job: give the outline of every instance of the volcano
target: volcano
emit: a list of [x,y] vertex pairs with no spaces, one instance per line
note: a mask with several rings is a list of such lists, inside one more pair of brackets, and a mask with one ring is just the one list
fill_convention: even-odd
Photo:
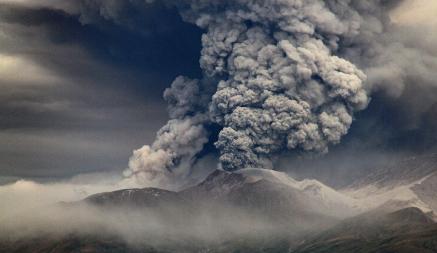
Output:
[[[92,195],[78,202],[68,203],[60,203],[61,208],[80,211],[83,206],[91,208],[99,215],[113,215],[115,220],[124,222],[134,216],[134,222],[127,227],[136,237],[126,239],[110,227],[97,225],[95,230],[86,234],[73,232],[60,236],[42,234],[23,239],[2,238],[0,244],[0,252],[34,252],[38,253],[49,252],[59,253],[68,252],[147,252],[224,252],[294,252],[298,253],[315,252],[375,252],[430,252],[429,249],[436,249],[437,233],[437,226],[434,219],[430,192],[433,188],[434,168],[431,161],[435,156],[428,156],[399,163],[398,167],[379,170],[375,173],[386,173],[387,176],[368,177],[344,189],[336,190],[316,180],[308,179],[298,181],[284,173],[270,170],[254,169],[247,169],[231,172],[216,170],[198,184],[177,192],[155,188],[127,189]],[[135,230],[139,227],[153,225],[142,223],[141,215],[153,215],[153,220],[166,225],[164,230],[147,231]],[[414,198],[401,200],[407,188]],[[421,167],[412,174],[406,165]],[[372,206],[367,204],[373,195],[376,201]],[[375,182],[372,178],[387,178]],[[419,166],[418,164],[429,164],[429,166]],[[389,173],[397,173],[391,178]],[[424,205],[418,206],[419,200]],[[408,170],[407,175],[401,172]]]

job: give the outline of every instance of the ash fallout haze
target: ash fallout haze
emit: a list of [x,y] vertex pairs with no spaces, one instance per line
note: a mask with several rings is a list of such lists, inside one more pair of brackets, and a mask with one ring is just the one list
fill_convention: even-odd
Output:
[[[437,166],[437,1],[431,0],[37,0],[0,0],[0,202],[0,252],[77,252],[257,252],[331,252],[333,246],[341,252],[425,252],[436,249]],[[55,223],[65,225],[61,230]]]

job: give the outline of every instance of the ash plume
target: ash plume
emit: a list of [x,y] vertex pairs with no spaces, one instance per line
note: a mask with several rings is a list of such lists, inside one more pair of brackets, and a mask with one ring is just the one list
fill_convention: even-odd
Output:
[[[370,101],[370,93],[386,85],[386,90],[403,89],[403,74],[395,80],[390,70],[405,74],[405,80],[412,70],[403,72],[407,67],[401,50],[394,57],[384,52],[384,48],[392,48],[393,34],[383,34],[394,29],[388,13],[401,1],[369,0],[352,0],[348,1],[252,0],[220,1],[202,0],[170,1],[164,3],[178,9],[183,19],[203,29],[200,65],[204,76],[202,80],[193,80],[186,77],[178,77],[164,95],[167,102],[170,120],[158,133],[155,142],[134,152],[126,172],[127,177],[133,175],[150,184],[161,184],[173,178],[182,178],[189,175],[191,166],[211,136],[217,134],[208,130],[211,124],[220,128],[215,145],[220,153],[220,167],[229,171],[250,167],[273,168],[274,159],[287,149],[298,152],[327,153],[330,145],[339,143],[352,124],[355,112],[365,109]],[[117,1],[83,0],[82,5],[82,20],[89,20],[92,12],[119,23],[123,23],[123,10],[129,6],[146,6],[154,1]],[[416,59],[416,55],[410,52],[410,59]]]
[[165,126],[158,131],[156,139],[151,146],[147,145],[135,151],[129,162],[129,167],[124,174],[128,177],[134,176],[142,182],[148,182],[149,186],[153,186],[168,185],[173,183],[170,179],[186,177],[194,160],[195,155],[200,152],[208,141],[208,132],[205,126],[209,121],[208,115],[204,109],[207,105],[206,93],[203,89],[202,82],[198,80],[193,80],[182,76],[175,79],[170,88],[165,90],[164,97],[168,104],[168,111],[170,119]]

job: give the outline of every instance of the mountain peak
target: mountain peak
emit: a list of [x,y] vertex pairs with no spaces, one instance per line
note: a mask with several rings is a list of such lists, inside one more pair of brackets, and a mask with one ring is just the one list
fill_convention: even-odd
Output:
[[247,177],[241,174],[229,172],[221,170],[216,170],[206,177],[204,181],[197,185],[181,191],[181,193],[192,198],[194,197],[197,198],[201,196],[207,195],[212,198],[218,198],[225,195],[229,194],[230,191],[234,189],[242,186],[250,180]]

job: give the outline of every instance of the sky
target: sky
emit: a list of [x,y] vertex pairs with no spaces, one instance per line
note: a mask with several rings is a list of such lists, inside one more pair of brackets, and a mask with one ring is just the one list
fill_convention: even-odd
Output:
[[[71,0],[0,0],[0,184],[20,178],[30,178],[34,180],[50,180],[54,178],[69,178],[78,174],[105,172],[121,173],[128,165],[129,158],[135,149],[153,142],[157,131],[168,119],[165,102],[161,94],[181,74],[193,77],[201,77],[201,70],[199,64],[202,30],[196,26],[183,21],[176,10],[156,3],[145,9],[127,9],[125,13],[118,13],[118,20],[107,19],[104,12],[99,18],[84,14]],[[367,110],[358,113],[350,131],[341,144],[335,147],[326,158],[319,158],[320,162],[336,160],[340,156],[354,157],[372,151],[397,152],[428,152],[435,149],[437,122],[436,86],[429,85],[421,86],[418,79],[412,79],[401,93],[394,96],[388,96],[389,91],[381,91],[374,94]],[[403,26],[416,27],[425,34],[417,43],[435,53],[436,49],[429,31],[437,33],[437,0],[410,0],[396,8],[391,15],[394,22]],[[349,167],[352,162],[346,163],[342,166]],[[396,36],[408,36],[401,32]]]
[[123,170],[133,149],[153,140],[157,129],[167,120],[166,110],[161,93],[179,73],[198,73],[198,57],[201,31],[181,21],[178,15],[167,10],[162,18],[153,14],[145,20],[146,26],[142,32],[112,24],[103,24],[98,27],[81,23],[77,15],[57,8],[68,8],[68,1],[39,1],[0,1],[0,177],[67,177],[87,172]]

